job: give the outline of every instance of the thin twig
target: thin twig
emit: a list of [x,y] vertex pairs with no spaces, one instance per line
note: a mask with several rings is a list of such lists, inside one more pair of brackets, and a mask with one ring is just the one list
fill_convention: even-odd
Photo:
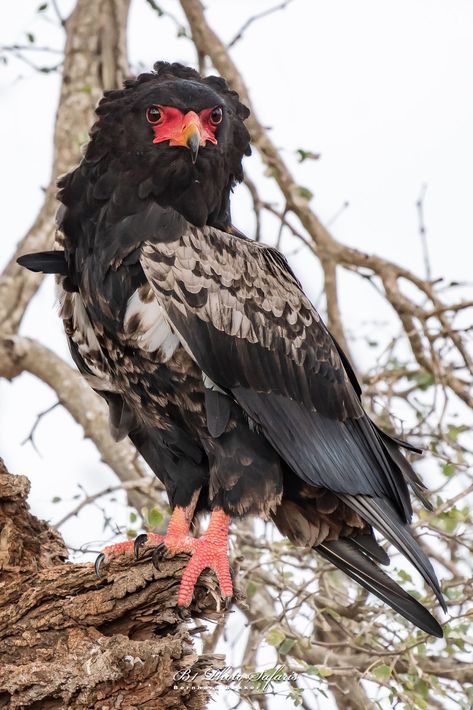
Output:
[[247,19],[240,29],[230,42],[228,43],[227,48],[230,49],[241,39],[242,39],[243,35],[250,25],[259,20],[267,16],[276,12],[284,9],[294,1],[292,0],[285,0],[285,2],[254,15]]
[[60,404],[59,400],[45,410],[41,412],[37,415],[36,420],[29,434],[21,443],[22,446],[29,442],[30,442],[33,448],[38,455],[38,456],[42,456],[39,451],[34,440],[34,435],[39,424],[43,417],[50,413],[52,411]]
[[416,201],[416,205],[418,217],[418,229],[420,237],[424,263],[425,275],[426,281],[431,281],[432,277],[431,266],[428,248],[426,227],[424,217],[424,202],[427,189],[427,184],[424,183],[421,188],[418,200]]

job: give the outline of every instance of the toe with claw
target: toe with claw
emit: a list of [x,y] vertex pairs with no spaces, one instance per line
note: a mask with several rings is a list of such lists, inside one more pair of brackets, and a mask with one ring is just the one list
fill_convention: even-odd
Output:
[[195,585],[202,571],[209,568],[216,574],[226,611],[230,607],[233,597],[233,585],[228,556],[228,531],[230,519],[220,508],[212,512],[208,528],[200,538],[192,538],[189,534],[190,515],[186,508],[175,507],[165,536],[150,533],[138,535],[134,541],[128,541],[106,547],[95,561],[95,573],[99,578],[103,566],[112,559],[124,555],[137,560],[143,548],[154,547],[152,558],[154,566],[159,568],[159,563],[167,554],[173,555],[185,552],[192,555],[184,570],[180,584],[177,603],[181,618],[187,618],[189,614],[188,609],[192,599]]

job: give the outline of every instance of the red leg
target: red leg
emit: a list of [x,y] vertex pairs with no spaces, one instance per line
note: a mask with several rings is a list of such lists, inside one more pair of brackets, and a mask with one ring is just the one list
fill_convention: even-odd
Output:
[[178,605],[185,607],[190,605],[196,582],[202,571],[208,567],[216,573],[222,595],[227,603],[231,600],[233,593],[233,586],[229,567],[228,550],[228,532],[230,517],[218,508],[212,512],[209,525],[206,531],[195,543],[192,557],[185,569],[182,576],[178,597]]

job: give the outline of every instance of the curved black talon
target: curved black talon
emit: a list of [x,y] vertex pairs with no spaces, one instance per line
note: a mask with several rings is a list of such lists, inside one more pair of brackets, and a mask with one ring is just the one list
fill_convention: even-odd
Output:
[[104,553],[100,553],[97,557],[95,561],[95,565],[94,565],[96,577],[99,578],[101,577],[100,570],[101,572],[101,566],[103,562],[105,559],[105,555]]
[[190,618],[190,612],[188,608],[188,607],[177,605],[175,608],[177,613],[180,618],[184,621]]
[[233,600],[233,597],[231,596],[226,596],[223,601],[224,601],[224,608],[227,612],[230,608]]
[[135,538],[134,545],[134,559],[137,560],[139,559],[139,552],[141,547],[148,541],[148,536],[144,533],[139,535]]
[[159,567],[159,563],[163,558],[167,550],[165,543],[161,541],[156,547],[153,551],[152,558],[153,565],[158,569]]

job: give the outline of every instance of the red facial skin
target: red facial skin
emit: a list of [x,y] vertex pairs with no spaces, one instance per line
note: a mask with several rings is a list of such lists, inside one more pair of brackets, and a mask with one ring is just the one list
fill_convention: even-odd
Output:
[[160,118],[157,122],[151,121],[147,111],[147,120],[152,126],[155,135],[153,143],[158,143],[169,140],[169,146],[179,146],[188,147],[190,138],[194,135],[198,135],[199,139],[199,146],[204,147],[207,141],[217,145],[215,133],[221,120],[217,123],[213,122],[211,117],[212,113],[216,107],[207,108],[203,110],[198,114],[192,111],[185,114],[181,111],[173,107],[157,105],[156,107],[162,113]]

